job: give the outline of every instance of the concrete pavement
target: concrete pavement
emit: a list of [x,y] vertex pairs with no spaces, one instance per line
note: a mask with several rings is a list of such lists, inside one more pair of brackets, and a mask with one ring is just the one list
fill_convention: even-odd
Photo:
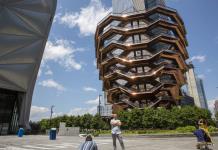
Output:
[[[84,140],[83,138],[77,137],[66,137],[62,136],[62,137],[58,136],[56,141],[51,141],[49,140],[48,136],[24,136],[23,138],[19,138],[15,136],[0,136],[0,150],[77,150],[79,146]],[[124,141],[126,148],[126,150],[193,150],[195,149],[196,139],[192,137],[186,137],[188,138],[182,137],[163,138],[159,138],[137,137],[139,138],[133,137],[124,137]],[[99,149],[102,150],[112,150],[112,141],[110,137],[96,137],[94,139],[98,145]],[[218,150],[218,137],[214,137],[215,147],[213,147],[213,150]],[[120,149],[119,144],[117,141],[118,149],[119,150]]]

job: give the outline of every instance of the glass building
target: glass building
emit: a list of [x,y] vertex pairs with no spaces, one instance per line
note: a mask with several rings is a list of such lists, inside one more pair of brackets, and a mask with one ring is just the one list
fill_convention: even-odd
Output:
[[200,101],[201,105],[201,108],[208,109],[209,109],[208,106],[207,100],[204,88],[203,81],[201,78],[197,78],[197,86],[199,94]]
[[189,96],[193,97],[194,99],[195,105],[200,108],[208,109],[208,106],[205,92],[203,84],[203,80],[197,77],[195,72],[194,70],[194,66],[191,62],[188,66],[189,66],[189,68],[187,72],[186,73],[187,82],[188,88],[188,92]]
[[214,107],[214,109],[215,115],[218,111],[218,100],[215,100]]
[[18,127],[29,128],[29,121],[32,98],[32,96],[37,76],[45,46],[52,23],[56,8],[57,0],[21,0],[0,0],[0,135],[3,135],[16,132]]
[[127,13],[132,12],[143,11],[154,7],[159,5],[160,6],[165,6],[165,1],[163,0],[112,0],[113,13],[115,14],[118,13]]
[[186,47],[188,43],[186,39],[186,30],[182,19],[176,10],[166,6],[164,0],[112,0],[113,12],[100,21],[97,27],[95,37],[96,52],[97,66],[99,70],[99,74],[100,78],[103,82],[103,89],[106,95],[108,103],[113,104],[113,110],[150,107],[164,107],[169,108],[173,105],[178,105],[182,96],[181,88],[186,82],[184,75],[188,68],[186,61],[189,57]]

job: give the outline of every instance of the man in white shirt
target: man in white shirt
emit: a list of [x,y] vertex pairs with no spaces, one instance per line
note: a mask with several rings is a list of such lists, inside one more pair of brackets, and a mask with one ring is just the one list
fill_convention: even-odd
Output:
[[121,124],[121,121],[117,119],[117,114],[112,114],[112,118],[110,122],[112,130],[111,131],[112,135],[113,143],[114,150],[117,150],[116,143],[116,139],[118,139],[121,146],[122,150],[126,150],[125,149],[122,136],[121,137],[121,132],[120,128]]

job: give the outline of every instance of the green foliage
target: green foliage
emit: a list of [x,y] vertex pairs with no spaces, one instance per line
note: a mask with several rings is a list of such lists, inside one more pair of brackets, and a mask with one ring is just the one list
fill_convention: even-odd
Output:
[[179,133],[193,133],[196,129],[196,127],[194,126],[188,126],[184,127],[179,127],[175,130]]
[[30,121],[30,124],[29,122],[31,129],[31,134],[37,134],[41,132],[41,127],[39,123],[40,122],[34,122]]
[[213,126],[209,126],[208,130],[210,131],[208,132],[218,132],[218,128],[217,128]]
[[[175,107],[169,110],[164,108],[155,109],[151,108],[145,108],[144,110],[134,109],[130,111],[120,111],[118,114],[118,118],[121,120],[122,124],[121,128],[124,130],[133,130],[131,131],[124,131],[127,132],[133,132],[136,134],[149,133],[153,133],[160,132],[164,130],[169,132],[172,128],[181,133],[192,132],[195,128],[197,121],[202,118],[207,120],[210,125],[214,126],[214,122],[211,118],[211,113],[207,110],[194,107],[187,106],[181,108]],[[104,120],[98,115],[92,116],[94,115],[87,114],[80,116],[62,116],[51,119],[51,126],[49,119],[44,119],[39,122],[41,131],[45,132],[45,130],[50,128],[50,127],[54,127],[59,128],[59,122],[66,122],[67,127],[80,127],[82,131],[87,132],[91,132],[94,134],[98,135],[99,133],[106,132],[108,133],[108,131],[110,128],[109,120]],[[211,132],[218,129],[210,127]]]
[[138,129],[143,128],[142,120],[143,116],[143,111],[138,109],[133,109],[129,115],[127,123],[129,127],[129,129]]
[[83,130],[86,130],[93,129],[97,130],[102,129],[109,129],[110,127],[108,122],[104,120],[98,115],[92,116],[94,115],[88,114],[86,114],[82,116],[67,116],[67,115],[56,117],[51,120],[51,127],[50,124],[50,120],[48,119],[44,119],[39,122],[40,126],[42,131],[45,132],[45,130],[50,128],[52,127],[59,128],[60,121],[61,122],[65,122],[67,127],[80,127],[82,131]]
[[143,110],[134,109],[128,112],[123,111],[119,112],[119,117],[121,121],[124,125],[121,127],[124,129],[171,129],[175,129],[179,127],[194,126],[196,126],[197,121],[202,118],[207,120],[210,125],[214,125],[214,123],[212,119],[211,118],[211,112],[205,109],[201,109],[196,107],[187,106],[181,108],[175,107],[170,110],[164,108],[154,109],[150,108],[146,108],[142,111]]

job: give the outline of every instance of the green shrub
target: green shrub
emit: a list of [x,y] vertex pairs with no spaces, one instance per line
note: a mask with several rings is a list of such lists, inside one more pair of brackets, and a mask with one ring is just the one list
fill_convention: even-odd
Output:
[[[119,111],[118,116],[122,123],[121,130],[134,130],[132,131],[126,131],[127,134],[143,134],[150,133],[154,134],[158,132],[173,131],[177,128],[177,131],[181,133],[192,132],[194,129],[194,127],[200,118],[206,119],[211,126],[215,126],[215,122],[211,119],[211,115],[210,111],[196,107],[187,106],[182,108],[176,107],[171,108],[173,109],[158,108],[160,109],[146,108],[143,110],[135,109],[128,111]],[[45,131],[51,127],[59,128],[59,122],[66,122],[67,127],[80,127],[81,131],[86,130],[105,130],[99,133],[108,134],[110,133],[110,120],[102,118],[98,115],[92,116],[94,115],[86,114],[81,116],[65,116],[67,115],[52,118],[51,123],[49,119],[44,119],[39,122],[40,127],[41,131]],[[214,128],[210,128],[211,132],[212,131],[218,130]],[[178,128],[179,127],[185,127],[183,128]]]
[[208,128],[209,132],[218,132],[218,128],[217,128],[213,126],[209,126]]
[[175,130],[179,133],[191,133],[195,131],[197,129],[193,126],[188,126],[184,127],[179,127]]

